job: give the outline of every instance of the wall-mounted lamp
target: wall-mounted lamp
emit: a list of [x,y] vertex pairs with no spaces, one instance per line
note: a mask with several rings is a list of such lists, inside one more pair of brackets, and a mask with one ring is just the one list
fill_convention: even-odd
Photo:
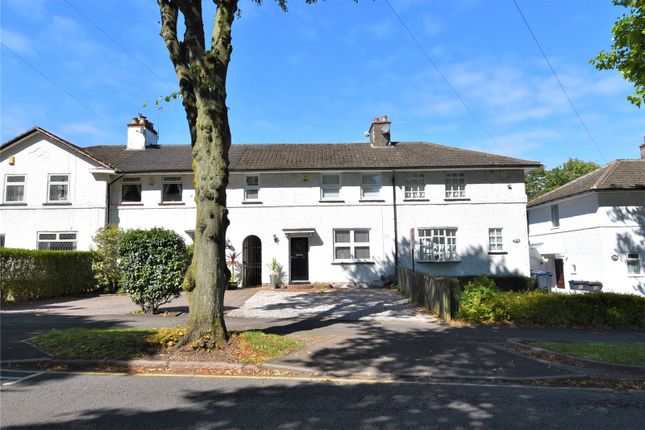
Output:
[[306,182],[309,180],[309,176],[306,174],[304,175],[303,176],[303,181]]
[[9,158],[8,156],[8,161],[9,165],[14,165],[15,163],[15,156],[10,156]]
[[273,237],[274,242],[277,244],[279,241],[279,237],[278,239],[277,235],[274,234]]

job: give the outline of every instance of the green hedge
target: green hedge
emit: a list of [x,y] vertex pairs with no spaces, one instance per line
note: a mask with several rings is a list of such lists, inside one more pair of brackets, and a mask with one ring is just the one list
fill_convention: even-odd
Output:
[[[508,291],[521,292],[533,290],[536,288],[532,278],[518,275],[486,275],[487,278],[493,280],[498,289],[502,291]],[[481,275],[474,275],[470,276],[454,276],[452,277],[458,279],[460,286],[463,288],[469,283],[474,281],[481,277]]]
[[93,256],[91,252],[77,251],[47,251],[0,248],[0,298],[3,303],[9,301],[25,301],[70,295],[75,295],[95,291],[97,287],[92,269]]
[[626,329],[643,328],[645,324],[645,298],[640,296],[606,293],[564,294],[535,291],[520,293],[500,291],[485,281],[480,281],[467,285],[461,296],[458,318],[469,322],[498,323],[511,323],[520,325],[554,327],[597,328],[604,329],[615,328]]

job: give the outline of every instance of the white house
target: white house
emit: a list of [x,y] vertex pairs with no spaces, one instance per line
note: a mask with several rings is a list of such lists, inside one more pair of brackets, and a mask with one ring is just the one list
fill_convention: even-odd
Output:
[[[540,165],[535,162],[421,142],[395,142],[390,140],[390,123],[385,116],[372,122],[369,143],[331,144],[286,144],[232,145],[230,152],[230,182],[227,194],[230,221],[228,240],[233,248],[243,253],[245,284],[268,283],[267,263],[274,257],[284,266],[288,282],[376,282],[393,273],[396,264],[439,275],[504,274],[529,275],[529,268],[524,171]],[[142,116],[128,124],[128,145],[110,145],[81,148],[37,127],[9,141],[0,147],[0,186],[2,202],[0,209],[0,236],[7,247],[51,249],[88,249],[96,229],[110,222],[126,229],[159,226],[176,230],[190,242],[194,227],[195,209],[190,145],[158,145],[153,125]]]
[[641,148],[641,159],[617,160],[529,202],[528,207],[529,233],[531,248],[531,270],[536,271],[545,271],[553,274],[550,287],[555,291],[596,290],[645,295],[645,143]]

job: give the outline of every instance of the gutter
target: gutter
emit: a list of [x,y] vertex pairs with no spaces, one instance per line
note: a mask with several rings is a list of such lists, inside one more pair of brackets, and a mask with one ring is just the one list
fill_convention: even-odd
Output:
[[125,176],[125,173],[122,173],[122,174],[107,184],[106,195],[106,207],[105,224],[106,226],[110,224],[110,202],[111,192],[110,194],[111,187],[115,182],[119,180],[124,176]]

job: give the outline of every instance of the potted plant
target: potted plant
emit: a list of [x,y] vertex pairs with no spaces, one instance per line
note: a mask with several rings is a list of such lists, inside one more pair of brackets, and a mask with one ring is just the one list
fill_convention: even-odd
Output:
[[233,250],[227,254],[226,261],[227,266],[231,274],[229,280],[228,285],[228,289],[233,289],[238,288],[239,284],[241,284],[241,271],[242,267],[241,258],[241,254]]
[[282,266],[274,256],[269,264],[270,276],[270,286],[275,289],[279,287],[282,283]]

